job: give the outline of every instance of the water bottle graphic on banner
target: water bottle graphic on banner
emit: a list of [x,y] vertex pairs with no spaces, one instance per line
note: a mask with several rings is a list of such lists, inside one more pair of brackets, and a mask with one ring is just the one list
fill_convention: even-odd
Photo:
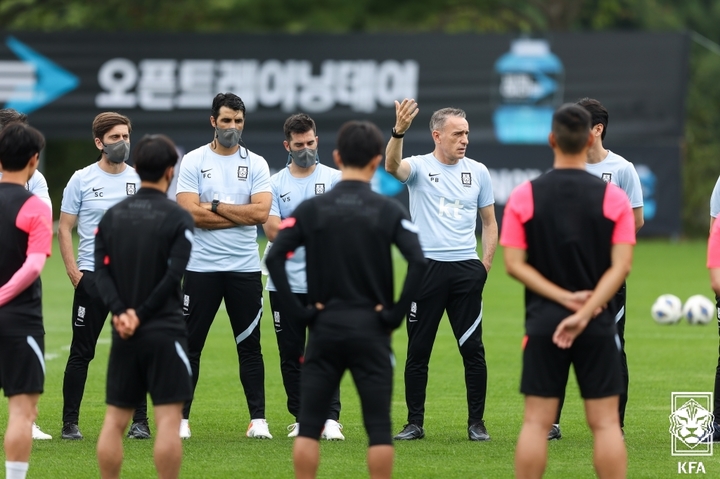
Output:
[[550,131],[553,112],[562,102],[563,94],[563,66],[559,58],[551,52],[549,43],[545,40],[537,39],[519,39],[512,41],[510,51],[499,58],[494,65],[497,80],[496,107],[493,116],[496,137],[501,143],[512,144],[545,144]]

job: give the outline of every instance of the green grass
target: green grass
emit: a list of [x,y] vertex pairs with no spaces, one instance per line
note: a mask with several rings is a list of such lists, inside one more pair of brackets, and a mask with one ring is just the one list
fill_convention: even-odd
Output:
[[[636,249],[634,268],[628,283],[628,307],[626,335],[631,381],[626,427],[630,478],[675,477],[679,458],[671,458],[668,415],[671,391],[712,391],[718,340],[715,324],[704,327],[686,325],[658,326],[649,317],[649,307],[658,294],[673,293],[684,299],[698,293],[711,296],[705,262],[705,243],[697,242],[642,241]],[[442,323],[431,360],[426,419],[426,440],[396,444],[395,478],[512,478],[514,449],[521,422],[523,402],[518,390],[523,329],[522,288],[505,274],[500,250],[486,286],[483,325],[489,375],[486,422],[493,441],[473,444],[466,437],[467,410],[461,360],[447,320]],[[239,380],[234,341],[225,312],[221,310],[211,330],[201,361],[201,373],[191,420],[193,437],[184,443],[183,478],[292,478],[291,439],[285,437],[285,427],[293,420],[286,409],[274,332],[267,308],[262,323],[262,339],[266,371],[267,418],[275,438],[269,442],[244,438],[249,416]],[[46,388],[40,402],[38,424],[56,439],[34,443],[28,478],[98,478],[95,448],[104,412],[105,375],[110,339],[109,325],[104,330],[91,367],[81,411],[81,429],[86,439],[73,442],[59,440],[62,403],[62,379],[71,336],[70,313],[73,292],[56,246],[43,274],[47,365]],[[595,478],[592,466],[592,438],[586,425],[576,383],[571,379],[563,415],[563,439],[550,444],[547,478]],[[346,376],[341,388],[345,442],[322,443],[320,478],[365,478],[366,437],[362,426],[358,398],[351,380]],[[124,478],[154,477],[151,441],[125,440]],[[393,406],[393,432],[403,427],[406,412],[402,377],[407,337],[402,327],[393,337],[397,361]],[[714,458],[697,458],[703,460],[708,476],[720,476],[720,466]],[[0,424],[7,424],[6,407],[0,408]]]

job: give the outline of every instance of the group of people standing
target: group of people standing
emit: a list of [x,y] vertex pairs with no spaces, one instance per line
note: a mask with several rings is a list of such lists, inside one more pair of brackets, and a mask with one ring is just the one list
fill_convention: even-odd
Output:
[[[358,388],[369,440],[368,465],[371,477],[391,477],[393,456],[390,411],[393,365],[389,334],[407,318],[408,348],[404,374],[407,422],[394,440],[423,439],[428,365],[441,318],[446,311],[464,364],[468,406],[467,437],[474,442],[491,440],[485,422],[487,371],[482,335],[483,293],[500,235],[508,272],[526,285],[527,326],[521,391],[526,395],[526,414],[515,461],[518,477],[541,477],[545,462],[546,439],[560,439],[559,412],[571,362],[575,365],[596,443],[596,468],[600,477],[622,477],[626,462],[621,429],[627,391],[627,367],[623,348],[625,277],[629,270],[636,230],[642,226],[642,195],[633,165],[602,146],[609,115],[598,101],[586,99],[556,111],[549,141],[555,153],[555,170],[518,188],[507,203],[502,235],[498,234],[491,180],[487,167],[466,157],[470,129],[463,109],[443,108],[430,116],[433,153],[403,158],[403,138],[420,109],[412,98],[396,103],[396,121],[387,145],[375,124],[349,121],[340,130],[332,159],[339,171],[319,163],[315,121],[303,113],[290,116],[284,126],[287,167],[271,177],[266,161],[244,146],[245,105],[237,95],[222,92],[214,98],[211,110],[212,141],[184,156],[177,174],[177,205],[165,197],[179,158],[172,142],[162,135],[144,136],[135,146],[129,167],[131,122],[126,116],[111,112],[98,114],[92,127],[99,160],[74,174],[63,193],[58,234],[61,254],[73,288],[72,342],[63,384],[63,439],[81,439],[79,412],[89,364],[106,317],[112,314],[113,336],[107,381],[107,413],[97,448],[102,477],[119,477],[122,460],[122,434],[132,418],[128,437],[150,438],[145,395],[151,393],[156,419],[155,463],[162,477],[176,477],[180,468],[181,438],[191,437],[189,418],[204,342],[223,299],[237,345],[239,372],[249,411],[248,438],[272,438],[265,416],[264,365],[260,345],[263,292],[256,226],[262,225],[270,242],[266,251],[269,295],[289,413],[295,418],[287,435],[296,438],[293,452],[296,477],[315,477],[319,460],[318,439],[341,440],[339,382],[349,368]],[[3,147],[16,131],[29,135],[36,130],[16,120],[0,134],[0,159],[8,181],[30,188],[42,144],[29,141],[22,169],[5,159]],[[369,182],[384,158],[386,170],[409,187],[410,210],[371,191]],[[409,266],[399,299],[394,301],[391,245],[396,244]],[[36,216],[50,215],[28,192],[13,188],[18,209],[26,200]],[[2,296],[5,288],[17,282],[14,275],[0,290],[0,326],[19,300]],[[25,262],[50,254],[47,238],[28,247]],[[38,382],[19,392],[33,408],[42,389],[42,373]],[[17,430],[28,445],[36,414],[33,410]],[[27,470],[27,454],[6,457]],[[80,241],[76,260],[71,233],[76,224]],[[478,257],[476,231],[479,215],[482,255]],[[42,351],[42,331],[35,334],[36,351]],[[14,334],[0,327],[0,340]],[[0,384],[11,399],[4,375]],[[25,271],[22,260],[11,271]],[[2,221],[16,221],[9,212]]]

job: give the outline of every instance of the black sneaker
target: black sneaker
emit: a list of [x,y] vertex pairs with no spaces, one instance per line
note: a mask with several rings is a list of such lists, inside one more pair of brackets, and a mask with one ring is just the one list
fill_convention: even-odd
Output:
[[415,424],[410,423],[405,425],[402,431],[397,434],[394,438],[394,440],[412,440],[421,439],[425,437],[425,433],[423,427],[419,426]]
[[484,424],[484,421],[480,421],[468,427],[468,434],[469,440],[474,441],[489,441],[490,437]]
[[61,434],[62,439],[75,440],[79,440],[84,438],[80,431],[77,423],[66,422],[63,426]]
[[145,421],[141,422],[133,422],[127,434],[127,438],[142,439],[147,439],[151,438],[151,434],[148,423]]
[[553,425],[550,430],[547,437],[548,441],[553,440],[558,440],[562,438],[562,436],[559,425]]

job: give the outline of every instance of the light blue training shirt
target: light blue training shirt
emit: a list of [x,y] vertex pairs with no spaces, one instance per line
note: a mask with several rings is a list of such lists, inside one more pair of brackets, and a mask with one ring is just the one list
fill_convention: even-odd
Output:
[[478,213],[478,209],[495,204],[489,170],[481,163],[465,157],[452,166],[442,163],[431,153],[425,155],[406,158],[412,169],[406,182],[409,192],[409,203],[411,216],[414,224],[418,227],[421,246],[426,257],[435,261],[450,262],[479,259],[476,251],[477,241],[475,233]]
[[[188,192],[199,194],[201,204],[217,199],[222,203],[237,205],[249,204],[253,195],[265,192],[271,192],[269,168],[264,158],[242,147],[235,154],[226,156],[215,154],[208,144],[186,154],[181,162],[177,186],[177,194]],[[257,225],[247,226],[239,225],[229,228],[212,230],[196,228],[191,255],[186,269],[195,272],[260,272],[260,264],[257,240]]]

